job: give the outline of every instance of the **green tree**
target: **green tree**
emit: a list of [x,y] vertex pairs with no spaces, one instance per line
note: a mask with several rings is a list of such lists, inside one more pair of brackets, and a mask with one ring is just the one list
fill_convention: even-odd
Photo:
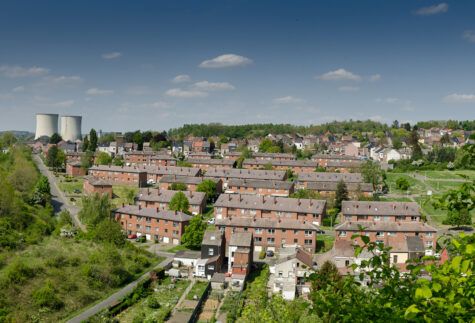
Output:
[[88,228],[93,228],[99,223],[106,219],[110,219],[112,207],[110,201],[107,195],[92,194],[94,195],[82,197],[82,209],[80,210],[78,215],[80,220],[88,226]]
[[459,189],[450,190],[437,199],[434,205],[437,208],[443,209],[448,211],[447,217],[444,223],[459,227],[463,225],[472,225],[472,218],[470,213],[475,207],[475,182],[464,182]]
[[81,165],[82,168],[87,170],[88,169],[91,167],[92,167],[94,159],[94,153],[90,151],[86,151],[81,157],[80,161]]
[[89,149],[89,140],[87,135],[86,135],[83,140],[82,146],[82,150],[83,152],[87,152]]
[[51,201],[50,200],[51,195],[50,190],[50,185],[47,177],[42,175],[41,175],[35,186],[32,196],[31,201],[32,204],[39,204],[45,206],[47,202]]
[[180,211],[189,214],[189,201],[185,194],[181,191],[176,192],[170,201],[169,205],[169,209],[175,211]]
[[197,250],[201,248],[201,244],[206,227],[207,226],[203,219],[202,215],[193,216],[189,223],[185,228],[185,230],[181,239],[181,243],[188,248]]
[[217,193],[217,186],[215,182],[211,180],[207,179],[205,179],[199,184],[198,185],[196,190],[199,192],[203,192],[206,193],[206,196],[208,200],[213,200],[215,197]]
[[116,166],[124,166],[124,160],[121,158],[117,156],[112,160],[112,164]]
[[98,139],[96,130],[92,128],[90,131],[89,136],[89,141],[88,150],[94,152],[96,151],[98,144]]
[[39,307],[44,307],[48,308],[52,310],[57,310],[64,306],[64,304],[61,299],[57,296],[57,292],[55,290],[54,286],[51,281],[47,281],[43,286],[36,290],[32,293],[32,297],[35,304]]
[[144,139],[142,134],[140,130],[138,130],[133,133],[132,140],[136,145],[137,143],[137,150],[142,150],[143,148]]
[[320,196],[317,192],[307,189],[300,189],[289,195],[291,196],[288,197],[294,198],[311,199],[319,199],[320,197]]
[[112,162],[112,157],[108,154],[104,152],[99,152],[97,156],[96,160],[99,165],[110,165]]
[[376,190],[381,183],[383,174],[381,169],[379,165],[371,160],[367,160],[363,165],[361,169],[362,174],[364,179],[366,183],[371,183],[373,187],[373,190]]
[[336,209],[341,210],[342,201],[345,201],[349,199],[348,196],[348,192],[347,187],[344,181],[342,180],[340,180],[337,185],[335,196],[335,208],[338,208]]
[[172,183],[169,187],[170,190],[179,191],[187,191],[187,185],[183,183],[178,182],[176,183]]
[[13,144],[17,142],[17,139],[13,133],[9,131],[5,132],[0,135],[0,148],[4,148],[12,146]]
[[475,145],[473,144],[466,144],[461,148],[457,150],[455,160],[455,164],[457,168],[462,169],[475,169]]
[[103,242],[110,243],[118,247],[123,247],[126,242],[126,237],[124,233],[120,224],[114,220],[109,218],[106,218],[101,221],[91,229],[88,233],[92,239],[99,242]]
[[61,136],[57,133],[54,133],[50,138],[49,143],[52,144],[57,144],[61,141],[63,140]]
[[264,164],[262,168],[264,170],[273,170],[273,167],[271,163],[269,162],[265,164]]
[[316,272],[311,275],[310,279],[311,281],[312,291],[323,290],[327,290],[329,287],[333,289],[338,288],[338,289],[342,287],[343,278],[340,274],[336,266],[333,262],[326,260],[322,265]]
[[423,155],[422,150],[419,143],[419,136],[417,130],[418,129],[413,129],[411,133],[409,138],[409,142],[412,147],[412,160],[418,160],[423,158]]
[[402,177],[401,177],[396,180],[396,187],[400,190],[406,191],[410,188],[410,184],[408,180],[406,178]]

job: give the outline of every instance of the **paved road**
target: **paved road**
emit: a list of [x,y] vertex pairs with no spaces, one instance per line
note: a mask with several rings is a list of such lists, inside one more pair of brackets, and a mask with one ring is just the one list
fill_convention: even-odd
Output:
[[[133,282],[130,283],[123,288],[102,301],[87,309],[73,318],[67,321],[69,323],[79,323],[84,321],[103,310],[108,308],[118,303],[122,299],[134,290],[139,283],[149,277],[150,271],[144,274],[139,278]],[[174,258],[168,258],[164,260],[157,266],[153,269],[160,268],[164,268],[172,262]]]
[[86,231],[86,227],[80,221],[78,217],[79,209],[78,207],[71,204],[70,202],[58,186],[57,179],[54,175],[46,166],[43,161],[37,154],[33,155],[33,159],[41,173],[48,178],[50,184],[52,197],[52,203],[54,208],[55,214],[65,210],[69,212],[74,223],[76,227],[80,228],[82,231]]

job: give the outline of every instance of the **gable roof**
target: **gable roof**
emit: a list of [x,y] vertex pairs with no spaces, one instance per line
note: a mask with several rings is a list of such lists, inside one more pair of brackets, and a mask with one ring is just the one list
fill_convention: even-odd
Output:
[[138,206],[134,205],[128,205],[114,210],[115,213],[131,215],[167,220],[181,222],[186,222],[190,221],[192,217],[182,212],[172,211],[165,210],[157,212],[156,208],[142,208]]
[[291,190],[295,183],[288,181],[284,181],[264,180],[242,179],[233,178],[228,181],[228,187],[232,187],[235,186],[239,187],[262,188],[278,189],[287,190]]
[[233,232],[231,236],[229,244],[230,246],[247,247],[251,247],[252,243],[252,233],[248,232]]
[[309,173],[298,173],[298,180],[302,182],[338,182],[342,180],[346,183],[360,183],[365,182],[361,173],[347,173],[325,172],[313,172]]
[[341,210],[344,215],[373,215],[402,216],[420,216],[420,212],[419,205],[415,202],[390,202],[368,201],[343,201]]
[[[140,190],[138,197],[138,201],[165,203],[169,203],[178,191],[168,190],[163,190],[146,188]],[[201,205],[206,198],[206,194],[203,192],[197,192],[183,191],[188,200],[190,205]]]
[[270,180],[284,180],[286,177],[286,171],[253,170],[247,169],[237,169],[209,168],[206,172],[205,177],[231,178],[253,179]]

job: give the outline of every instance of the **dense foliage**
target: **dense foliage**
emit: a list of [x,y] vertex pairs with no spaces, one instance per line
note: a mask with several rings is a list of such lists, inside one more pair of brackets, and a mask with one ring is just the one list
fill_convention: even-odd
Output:
[[178,211],[183,212],[189,214],[189,201],[185,194],[181,191],[176,192],[170,201],[169,205],[169,209],[173,211]]
[[196,215],[191,219],[189,223],[185,228],[184,234],[181,239],[181,243],[188,248],[198,250],[201,248],[201,244],[203,237],[205,231],[207,226],[203,219],[203,215]]

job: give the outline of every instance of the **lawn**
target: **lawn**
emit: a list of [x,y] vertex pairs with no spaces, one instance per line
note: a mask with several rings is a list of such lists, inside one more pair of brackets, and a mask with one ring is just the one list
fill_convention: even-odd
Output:
[[406,192],[396,188],[396,181],[400,178],[404,178],[410,183],[409,194],[416,194],[425,193],[429,187],[423,182],[415,178],[411,175],[404,173],[396,173],[388,172],[386,182],[388,186],[391,193],[401,194],[405,194]]
[[185,250],[191,250],[184,245],[177,245],[173,247],[170,247],[172,248],[166,250],[166,252],[174,253]]
[[[76,178],[68,179],[64,176],[60,176],[58,179],[58,185],[61,190],[68,196],[76,196],[78,197],[82,195],[83,185],[83,179],[78,177]],[[79,193],[74,193],[75,189],[79,191]]]
[[475,171],[471,170],[458,170],[452,171],[447,170],[443,171],[424,171],[418,172],[422,175],[427,177],[431,179],[462,179],[464,178],[460,175],[465,175],[469,177],[470,178],[475,179]]
[[114,185],[113,188],[113,197],[112,202],[115,207],[121,207],[123,203],[124,204],[133,204],[132,193],[135,197],[137,195],[139,191],[139,187],[130,186],[118,185]]
[[196,281],[189,292],[186,296],[186,299],[189,300],[195,300],[195,295],[197,301],[203,294],[205,290],[209,283],[209,282],[200,281]]
[[[426,196],[422,197],[415,198],[416,202],[418,202],[421,207],[421,214],[430,220],[429,223],[433,223],[439,226],[443,225],[442,223],[446,217],[447,213],[447,210],[435,209],[433,203],[437,197],[435,196],[429,197]],[[471,211],[472,217],[472,221],[475,222],[475,210]]]
[[403,197],[388,197],[382,196],[384,197],[379,197],[380,201],[395,202],[412,202],[412,200],[411,198]]
[[335,238],[333,235],[317,235],[317,239],[316,244],[317,244],[316,248],[316,252],[318,253],[322,253],[326,252],[332,248]]
[[173,283],[169,276],[155,286],[153,286],[154,290],[152,294],[138,302],[117,316],[116,319],[121,322],[129,323],[136,322],[164,322],[168,317],[187,287],[191,282],[187,280],[179,280]]
[[47,237],[39,244],[29,246],[22,251],[2,253],[2,266],[0,270],[1,301],[2,307],[12,321],[21,322],[58,322],[106,297],[142,274],[147,269],[158,263],[159,259],[148,253],[132,247],[119,248],[98,244],[86,239],[70,239],[55,237]]

